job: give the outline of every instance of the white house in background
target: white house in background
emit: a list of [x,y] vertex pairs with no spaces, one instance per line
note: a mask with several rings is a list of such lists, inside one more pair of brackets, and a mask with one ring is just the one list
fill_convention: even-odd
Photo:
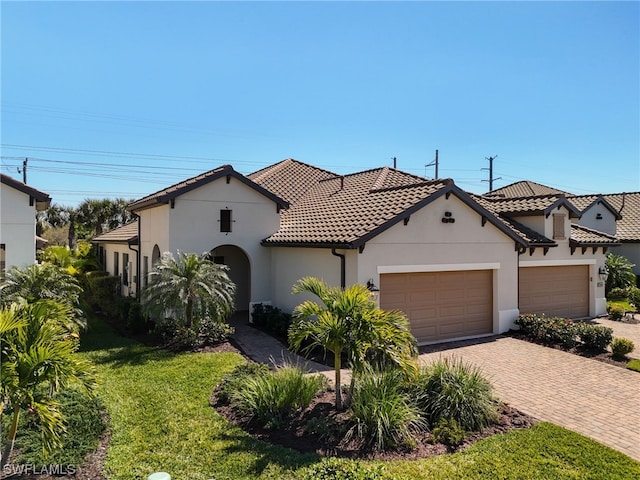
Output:
[[49,207],[51,199],[49,195],[26,184],[4,174],[0,174],[0,276],[4,275],[5,271],[14,266],[21,267],[35,263],[36,255],[36,212],[44,210]]
[[98,255],[104,268],[113,275],[121,277],[121,294],[124,296],[134,296],[137,291],[138,277],[136,268],[138,256],[138,222],[135,221],[105,233],[96,236],[91,240],[98,245]]
[[[215,261],[229,266],[231,278],[237,285],[236,310],[248,310],[253,303],[268,302],[288,312],[307,297],[291,295],[291,285],[304,276],[320,277],[332,285],[368,284],[376,293],[381,308],[403,310],[409,317],[413,332],[420,344],[506,332],[521,312],[536,312],[574,317],[588,317],[606,313],[603,283],[599,277],[606,249],[619,243],[614,236],[575,224],[580,212],[567,199],[549,196],[509,199],[473,196],[459,189],[451,179],[429,180],[386,167],[341,176],[289,158],[245,177],[227,164],[135,201],[127,207],[138,217],[137,225],[116,240],[101,236],[94,239],[106,252],[107,268],[114,274],[116,255],[121,269],[124,254],[136,248],[139,252],[132,268],[144,288],[147,272],[164,251],[208,252]],[[137,232],[137,248],[133,241],[135,228]]]

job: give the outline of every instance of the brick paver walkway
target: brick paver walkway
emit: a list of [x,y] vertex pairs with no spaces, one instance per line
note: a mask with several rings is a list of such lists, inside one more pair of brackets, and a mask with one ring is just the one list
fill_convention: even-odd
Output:
[[548,421],[585,435],[626,454],[640,461],[640,374],[632,371],[543,346],[512,338],[499,336],[475,342],[460,342],[460,346],[432,353],[420,354],[420,360],[427,363],[442,356],[454,356],[479,366],[493,383],[497,397],[516,408],[541,420]]

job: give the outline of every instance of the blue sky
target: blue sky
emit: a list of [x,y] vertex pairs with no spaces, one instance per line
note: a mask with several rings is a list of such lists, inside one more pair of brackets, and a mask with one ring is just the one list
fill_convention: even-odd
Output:
[[525,178],[575,193],[640,191],[640,3],[634,2],[297,2],[1,2],[1,171],[18,179],[23,157],[28,159],[28,184],[52,194],[55,203],[75,205],[86,198],[116,197],[137,198],[227,162],[245,174],[289,157],[342,174],[389,165],[396,156],[398,169],[433,178],[434,167],[426,167],[439,149],[439,177],[451,177],[461,187],[476,194],[488,191],[487,157],[494,156],[494,189]]

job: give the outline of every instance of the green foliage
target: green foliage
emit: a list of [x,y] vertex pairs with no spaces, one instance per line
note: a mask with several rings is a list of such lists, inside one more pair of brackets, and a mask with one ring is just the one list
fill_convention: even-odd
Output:
[[624,308],[624,307],[617,305],[613,305],[609,306],[608,304],[607,309],[609,316],[612,320],[619,321],[624,317],[626,312]]
[[607,295],[608,300],[609,299],[615,299],[619,300],[622,299],[626,299],[628,295],[628,288],[624,288],[616,287],[610,290]]
[[218,400],[223,403],[230,403],[232,393],[238,391],[243,384],[249,379],[264,376],[270,373],[269,367],[265,364],[253,362],[248,362],[239,365],[230,372],[223,376],[221,381],[218,386],[216,393]]
[[635,371],[640,372],[640,359],[633,359],[628,362],[626,368]]
[[156,332],[160,334],[167,347],[175,351],[188,350],[208,346],[212,346],[227,341],[234,332],[234,328],[225,322],[215,321],[207,317],[201,319],[197,326],[188,327],[172,318],[167,318],[160,322],[156,322]]
[[254,324],[272,333],[277,336],[286,337],[292,320],[292,316],[278,308],[270,305],[260,304],[255,304],[252,313],[252,319]]
[[466,433],[454,419],[441,418],[435,426],[432,432],[434,440],[447,445],[454,447],[460,446],[466,437]]
[[492,395],[492,387],[479,368],[465,363],[459,359],[443,358],[422,368],[416,381],[412,384],[411,389],[417,399],[418,405],[424,413],[428,420],[430,425],[437,425],[442,419],[449,420],[455,420],[462,429],[468,431],[477,431],[496,420],[497,416],[497,402]]
[[544,343],[559,344],[566,348],[571,348],[576,345],[577,338],[579,334],[580,327],[573,321],[557,317],[548,317],[544,315],[529,314],[525,314],[519,316],[515,323],[521,330],[525,334],[533,339]]
[[104,407],[102,401],[96,396],[91,397],[82,392],[75,389],[68,389],[57,394],[56,399],[59,403],[62,415],[65,420],[66,431],[60,435],[61,446],[54,449],[46,458],[43,454],[42,442],[39,432],[40,425],[37,418],[31,416],[21,421],[21,434],[16,441],[16,445],[20,450],[19,463],[40,466],[52,464],[65,465],[80,465],[83,461],[86,454],[96,450],[99,436],[105,431],[106,426],[103,416]]
[[605,290],[607,294],[614,288],[627,288],[636,284],[636,277],[633,271],[634,264],[632,263],[625,257],[608,252],[606,256],[605,262],[608,273],[608,275],[605,286]]
[[362,370],[372,363],[408,371],[415,371],[415,358],[417,354],[417,343],[410,330],[408,319],[402,312],[396,311],[389,312],[377,308],[367,287],[363,285],[353,285],[344,289],[329,286],[321,280],[311,277],[304,277],[293,286],[292,293],[312,293],[322,302],[306,301],[295,308],[292,322],[288,334],[290,349],[307,353],[318,346],[334,354],[336,409],[342,409],[341,386],[340,372],[343,352],[347,357],[354,371]]
[[297,478],[301,480],[392,480],[400,478],[385,474],[385,469],[383,465],[370,465],[348,459],[332,457],[328,458],[324,458],[319,462],[302,470],[300,474]]
[[636,287],[629,287],[627,297],[631,303],[635,306],[636,311],[640,310],[640,288]]
[[611,345],[612,353],[614,358],[623,358],[634,350],[635,346],[632,340],[625,338],[615,338],[611,341]]
[[613,337],[613,329],[601,325],[597,325],[586,323],[578,323],[579,337],[584,347],[588,349],[604,351],[611,342]]
[[352,426],[345,436],[347,440],[354,438],[364,442],[368,446],[381,450],[403,446],[409,446],[415,443],[414,436],[417,432],[426,430],[427,425],[421,414],[420,410],[408,394],[406,390],[406,377],[398,370],[376,372],[371,369],[367,369],[358,373],[350,407]]
[[108,272],[100,271],[86,273],[87,288],[86,293],[86,301],[92,307],[112,317],[118,315],[118,309],[119,301],[121,297],[120,290],[121,279],[117,276],[109,276]]
[[238,390],[230,394],[232,408],[244,415],[250,416],[251,420],[266,428],[278,427],[287,418],[296,411],[306,408],[317,394],[328,386],[327,379],[321,374],[307,375],[303,368],[288,365],[279,368],[269,374],[250,377],[245,377],[244,383],[240,385]]
[[201,320],[207,316],[218,321],[223,321],[233,312],[234,304],[235,284],[229,279],[227,266],[216,264],[208,258],[208,254],[199,254],[178,252],[177,260],[171,252],[165,252],[149,275],[149,284],[142,292],[142,302],[145,313],[155,318],[162,319],[170,316],[187,328],[198,327]]

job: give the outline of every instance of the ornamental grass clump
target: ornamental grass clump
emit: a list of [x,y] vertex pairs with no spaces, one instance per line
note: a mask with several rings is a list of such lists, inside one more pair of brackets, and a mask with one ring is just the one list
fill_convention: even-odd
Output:
[[406,390],[406,377],[400,370],[390,370],[377,372],[369,368],[360,372],[355,382],[350,408],[352,425],[345,437],[346,440],[356,439],[368,446],[378,450],[382,450],[404,446],[410,446],[414,444],[414,436],[417,432],[426,430],[427,424],[420,410]]
[[321,374],[307,375],[303,368],[297,366],[285,365],[266,375],[259,375],[246,378],[244,383],[239,385],[238,389],[230,393],[231,406],[240,413],[249,416],[250,420],[266,428],[277,428],[289,417],[295,412],[308,407],[314,397],[321,391],[328,387],[328,379]]
[[492,394],[492,385],[483,375],[480,369],[455,358],[442,358],[430,365],[423,367],[420,372],[417,380],[412,387],[417,399],[418,405],[426,416],[431,426],[435,426],[444,419],[449,421],[454,420],[464,431],[478,431],[496,420],[498,403]]

